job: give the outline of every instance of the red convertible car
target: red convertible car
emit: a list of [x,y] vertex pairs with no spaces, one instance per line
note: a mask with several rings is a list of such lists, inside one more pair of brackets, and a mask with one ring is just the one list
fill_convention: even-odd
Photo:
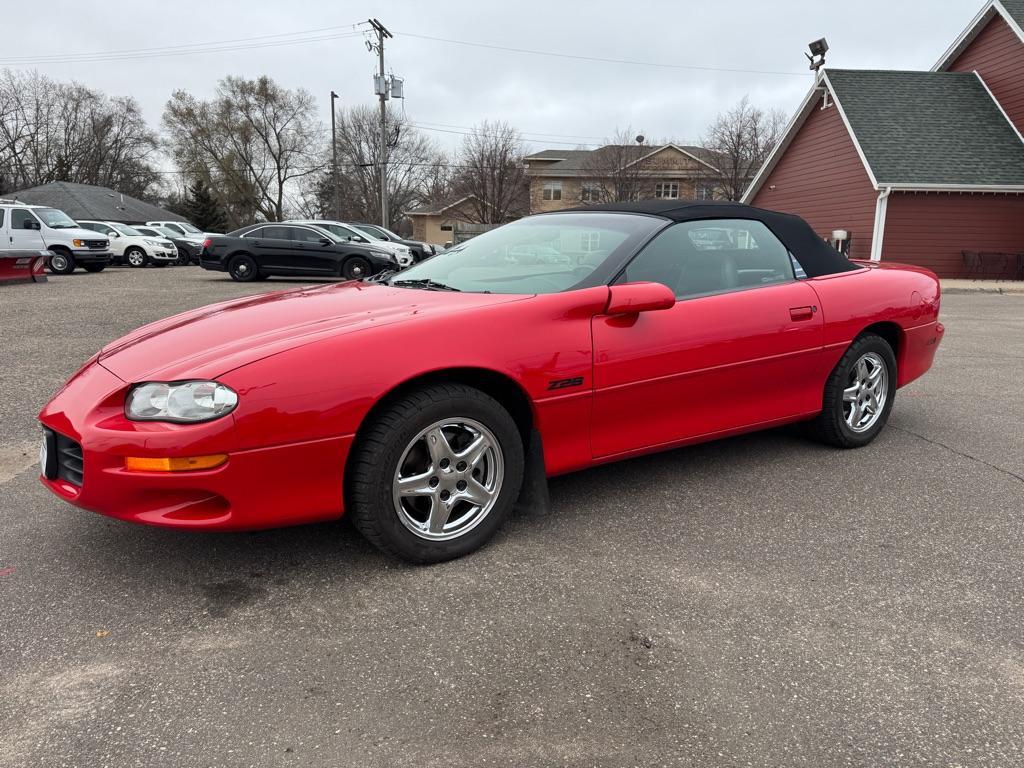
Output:
[[491,537],[523,492],[543,501],[546,477],[645,453],[794,422],[805,422],[827,444],[846,448],[866,445],[886,424],[897,390],[928,370],[942,336],[939,281],[927,269],[848,261],[796,217],[735,204],[659,201],[605,206],[532,216],[493,230],[391,276],[234,299],[152,323],[101,349],[43,408],[42,480],[56,495],[87,509],[139,523],[205,530],[253,529],[329,520],[347,514],[372,543],[392,554],[419,563],[468,554]]

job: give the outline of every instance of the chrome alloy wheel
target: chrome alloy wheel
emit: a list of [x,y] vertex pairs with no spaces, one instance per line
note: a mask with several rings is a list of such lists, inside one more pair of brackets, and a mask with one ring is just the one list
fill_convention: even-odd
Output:
[[843,391],[843,415],[847,425],[853,432],[862,433],[871,428],[877,421],[884,409],[888,394],[888,371],[882,358],[876,352],[867,352],[859,358],[850,373],[847,386]]
[[408,444],[398,464],[393,481],[393,499],[395,508],[401,522],[418,537],[435,541],[451,540],[467,533],[483,521],[497,503],[504,477],[504,462],[500,446],[493,433],[482,424],[469,418],[455,417],[436,422],[423,430]]

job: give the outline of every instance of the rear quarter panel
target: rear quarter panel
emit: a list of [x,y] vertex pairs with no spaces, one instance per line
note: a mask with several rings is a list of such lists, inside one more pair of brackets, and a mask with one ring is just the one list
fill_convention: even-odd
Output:
[[824,348],[830,371],[839,360],[851,342],[865,329],[877,323],[891,323],[899,328],[899,348],[897,352],[898,386],[903,386],[924,373],[931,365],[941,334],[938,318],[941,297],[939,282],[934,274],[923,268],[888,263],[884,265],[871,264],[863,270],[813,278],[807,281],[818,295],[825,322]]

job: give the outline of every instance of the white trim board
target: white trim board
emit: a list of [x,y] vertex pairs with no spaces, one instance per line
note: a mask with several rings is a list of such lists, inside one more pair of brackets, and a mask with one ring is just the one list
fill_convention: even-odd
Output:
[[945,71],[955,60],[974,40],[983,28],[996,16],[1000,16],[1017,35],[1020,40],[1024,43],[1024,31],[999,0],[989,0],[956,39],[931,69],[931,71]]

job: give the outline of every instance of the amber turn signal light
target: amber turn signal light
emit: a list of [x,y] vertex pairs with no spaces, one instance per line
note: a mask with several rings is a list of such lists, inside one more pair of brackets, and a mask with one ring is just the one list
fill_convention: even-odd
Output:
[[125,457],[125,466],[128,471],[170,472],[211,469],[220,466],[226,462],[228,458],[227,453],[201,456],[177,458],[129,457]]

